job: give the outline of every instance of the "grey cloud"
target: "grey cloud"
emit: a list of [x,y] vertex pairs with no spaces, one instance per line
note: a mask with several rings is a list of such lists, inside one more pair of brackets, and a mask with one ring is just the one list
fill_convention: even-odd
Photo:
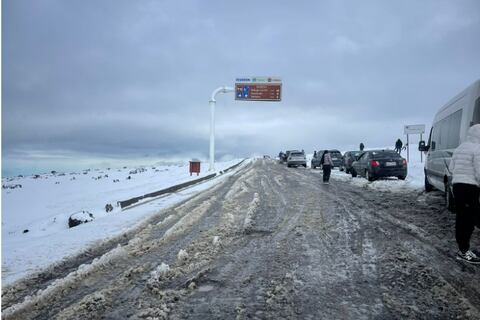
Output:
[[402,133],[403,125],[409,123],[429,123],[437,109],[451,97],[479,77],[480,2],[476,1],[404,1],[400,2],[366,1],[360,3],[349,1],[296,2],[282,1],[245,1],[240,4],[226,1],[102,1],[17,0],[2,2],[2,77],[2,141],[3,157],[15,162],[15,156],[27,157],[34,150],[61,154],[82,153],[85,157],[110,156],[133,157],[144,154],[198,154],[207,157],[209,121],[208,99],[212,90],[221,85],[233,85],[234,77],[256,75],[275,75],[283,78],[283,101],[277,104],[233,102],[233,95],[220,96],[217,110],[217,137],[218,155],[248,156],[254,153],[276,153],[281,149],[292,148],[317,149],[325,145],[346,149],[356,147],[360,139],[370,145],[385,146],[393,143]]

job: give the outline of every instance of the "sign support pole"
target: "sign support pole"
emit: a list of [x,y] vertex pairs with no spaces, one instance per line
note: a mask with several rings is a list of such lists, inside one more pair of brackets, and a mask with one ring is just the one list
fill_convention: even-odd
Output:
[[215,98],[218,93],[223,93],[234,92],[234,88],[225,86],[217,88],[213,91],[209,102],[210,108],[210,148],[209,152],[210,160],[210,164],[209,171],[213,171],[214,169],[215,145],[215,108],[216,102]]
[[409,163],[409,134],[407,134],[407,160]]
[[[425,131],[425,125],[423,124],[420,124],[416,125],[405,125],[404,128],[404,133],[407,137],[407,161],[409,161],[409,145],[410,147],[409,140],[409,134],[420,134],[420,142],[422,139],[422,135]],[[423,156],[421,153],[421,162],[423,162]]]
[[[423,163],[423,152],[420,152],[421,158],[421,163]],[[420,141],[422,141],[422,133],[420,133]]]

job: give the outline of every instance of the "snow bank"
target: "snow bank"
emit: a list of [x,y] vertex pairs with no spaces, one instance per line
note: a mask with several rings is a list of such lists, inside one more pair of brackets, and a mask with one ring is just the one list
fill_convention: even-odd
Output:
[[34,296],[27,296],[21,303],[13,305],[2,312],[2,317],[7,317],[18,311],[19,311],[31,305],[48,299],[59,292],[75,283],[91,274],[92,272],[109,264],[114,260],[122,257],[127,254],[125,248],[119,245],[117,247],[106,253],[102,256],[93,260],[92,263],[80,265],[77,269],[69,274],[65,278],[57,279],[46,288],[38,290]]
[[[63,258],[77,254],[87,247],[120,234],[134,227],[163,208],[170,206],[212,186],[234,172],[225,175],[153,201],[138,207],[125,211],[116,206],[117,201],[126,199],[162,189],[198,178],[196,175],[190,176],[188,172],[188,163],[175,165],[153,166],[104,170],[90,169],[75,173],[58,173],[2,179],[2,184],[21,184],[22,188],[2,188],[2,280],[4,285],[62,260]],[[68,220],[73,213],[83,211],[94,214],[95,220],[69,229]],[[217,172],[225,170],[241,160],[216,163]],[[106,212],[105,204],[113,204],[113,211]],[[199,177],[209,174],[202,164],[202,172]]]
[[254,192],[254,196],[248,207],[244,222],[244,229],[247,231],[253,227],[253,218],[259,206],[260,202],[259,194]]

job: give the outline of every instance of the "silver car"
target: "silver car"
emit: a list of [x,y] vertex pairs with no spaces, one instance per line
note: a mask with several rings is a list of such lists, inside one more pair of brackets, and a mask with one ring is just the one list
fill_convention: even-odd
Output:
[[287,159],[287,166],[289,167],[296,166],[294,167],[302,166],[307,167],[306,161],[306,157],[304,152],[302,151],[291,151]]

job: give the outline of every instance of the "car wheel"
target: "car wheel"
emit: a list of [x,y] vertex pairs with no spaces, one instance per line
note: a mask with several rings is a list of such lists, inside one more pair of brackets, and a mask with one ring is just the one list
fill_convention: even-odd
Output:
[[287,167],[290,168],[292,166],[289,164],[287,164]]
[[404,180],[407,178],[404,176],[398,176],[397,178],[400,180]]
[[374,181],[374,179],[371,175],[368,170],[365,170],[365,178],[369,181]]
[[353,178],[357,177],[357,171],[356,173],[355,169],[352,168],[351,170],[351,174]]
[[307,168],[307,165],[306,164],[302,165],[305,167],[303,168]]
[[426,192],[430,192],[433,191],[434,188],[433,185],[430,184],[426,175],[425,176],[425,190]]
[[349,169],[345,169],[345,173],[348,174],[350,173],[350,170]]
[[453,194],[447,183],[445,183],[445,193],[446,205],[447,209],[451,212],[455,212],[455,203]]

